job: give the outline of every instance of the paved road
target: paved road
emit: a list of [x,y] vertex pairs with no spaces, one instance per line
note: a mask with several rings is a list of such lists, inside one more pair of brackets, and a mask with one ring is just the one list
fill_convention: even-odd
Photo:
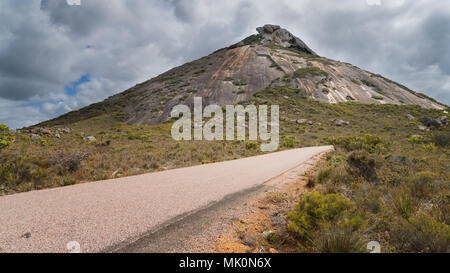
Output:
[[141,236],[209,206],[229,196],[261,185],[265,182],[301,164],[316,154],[332,149],[331,146],[316,147],[297,149],[236,160],[123,178],[77,185],[61,188],[23,193],[0,198],[0,252],[68,252],[66,243],[75,241],[80,244],[82,252],[98,252],[120,243],[136,240]]

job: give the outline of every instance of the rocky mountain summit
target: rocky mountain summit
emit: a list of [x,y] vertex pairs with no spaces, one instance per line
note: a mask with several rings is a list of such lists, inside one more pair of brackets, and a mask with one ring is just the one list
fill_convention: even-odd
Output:
[[291,48],[309,54],[316,55],[316,53],[307,46],[302,40],[295,36],[285,29],[283,29],[279,26],[275,25],[265,25],[265,26],[257,28],[259,34],[262,38],[261,43],[274,43],[282,46],[286,48]]
[[61,125],[107,113],[121,115],[121,118],[129,124],[157,124],[168,120],[172,109],[175,105],[182,104],[193,106],[193,97],[202,97],[204,104],[218,104],[222,106],[252,99],[256,93],[268,87],[284,86],[294,88],[312,98],[326,103],[338,103],[351,101],[376,104],[419,105],[425,108],[444,109],[445,106],[422,94],[413,91],[380,75],[374,74],[347,63],[319,56],[300,39],[278,25],[266,25],[257,29],[257,33],[229,47],[218,50],[210,55],[172,69],[152,79],[137,85],[124,92],[111,97],[102,102],[92,105],[45,123],[43,125]]

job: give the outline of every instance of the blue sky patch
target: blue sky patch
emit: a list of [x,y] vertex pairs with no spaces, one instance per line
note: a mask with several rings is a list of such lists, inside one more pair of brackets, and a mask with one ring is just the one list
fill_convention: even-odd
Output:
[[91,81],[90,76],[89,74],[84,74],[77,80],[73,82],[72,82],[64,87],[64,91],[67,95],[72,96],[76,95],[78,92],[77,88],[81,85],[83,84]]

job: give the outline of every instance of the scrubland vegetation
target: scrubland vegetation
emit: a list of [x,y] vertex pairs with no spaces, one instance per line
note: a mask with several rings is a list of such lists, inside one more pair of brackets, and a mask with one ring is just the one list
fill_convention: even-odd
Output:
[[[283,87],[271,87],[256,94],[254,98],[242,104],[280,104],[280,149],[332,144],[337,148],[320,164],[308,183],[310,190],[287,216],[289,237],[297,242],[299,251],[330,252],[364,252],[368,241],[379,241],[386,252],[448,252],[450,236],[449,127],[430,127],[429,131],[419,129],[419,119],[425,117],[437,118],[444,115],[443,111],[426,109],[415,106],[373,105],[352,102],[331,105],[310,99],[302,90]],[[0,127],[0,194],[9,194],[131,175],[240,158],[260,154],[259,141],[198,141],[176,142],[170,136],[171,122],[150,126],[132,126],[124,123],[124,114],[116,104],[114,111],[107,114],[91,110],[84,120],[83,112],[74,113],[76,120],[71,120],[71,115],[65,115],[63,120],[40,125],[53,132],[57,129],[70,128],[70,132],[61,134],[60,138],[41,132],[38,137],[31,137],[31,127],[12,134],[7,127]],[[297,123],[298,119],[308,119],[310,123]],[[95,141],[85,141],[87,135],[95,137]],[[296,76],[318,71],[306,70]],[[414,120],[406,118],[408,114],[415,116]],[[349,123],[336,123],[337,119]]]

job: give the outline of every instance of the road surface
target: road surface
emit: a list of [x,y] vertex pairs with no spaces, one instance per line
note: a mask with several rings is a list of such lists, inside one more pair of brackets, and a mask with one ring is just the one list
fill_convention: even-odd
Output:
[[332,149],[332,145],[291,150],[236,160],[116,179],[89,183],[60,188],[18,194],[0,197],[0,252],[68,252],[68,242],[75,242],[71,245],[75,250],[79,244],[81,252],[99,252],[125,242],[133,242],[145,234],[158,230],[184,217],[213,205],[231,195],[258,187],[267,181],[299,165],[318,154]]

